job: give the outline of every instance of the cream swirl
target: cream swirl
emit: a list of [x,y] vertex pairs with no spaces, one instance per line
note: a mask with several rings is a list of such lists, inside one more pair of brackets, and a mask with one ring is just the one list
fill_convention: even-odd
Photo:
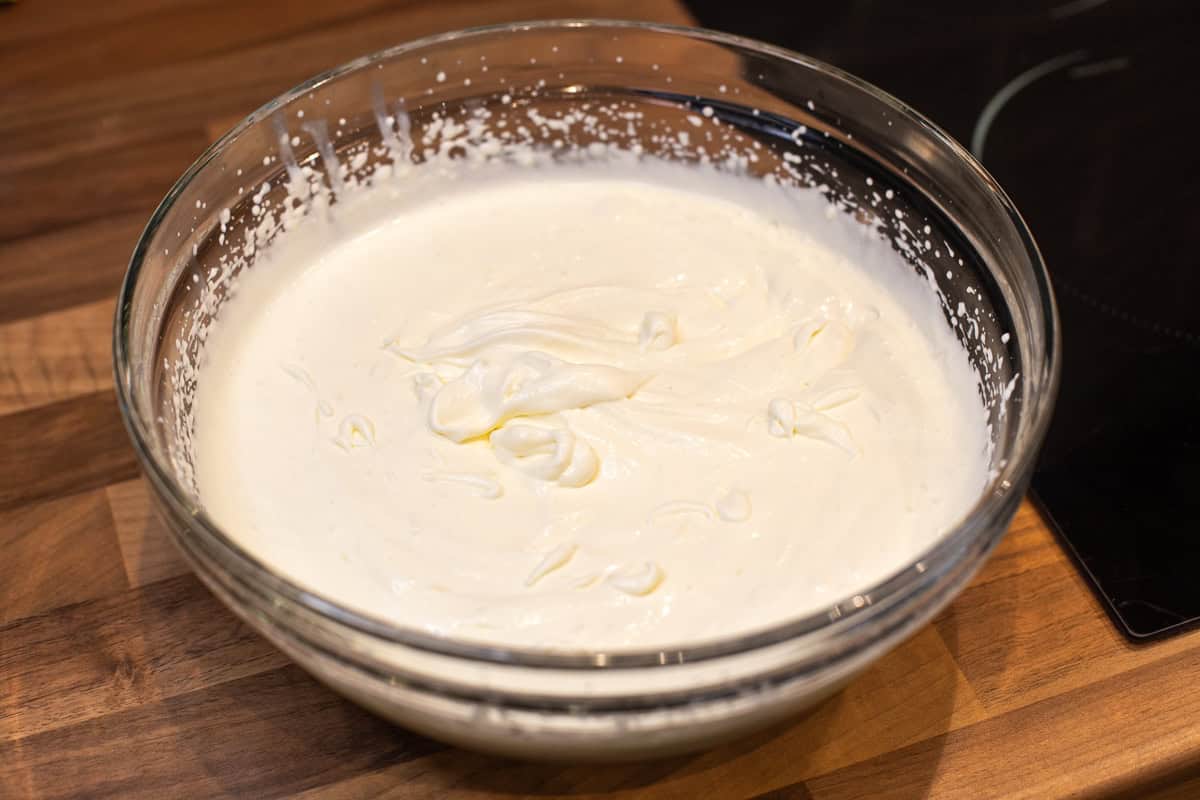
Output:
[[644,376],[614,367],[596,364],[574,364],[542,352],[528,352],[509,359],[478,359],[458,378],[447,382],[433,397],[428,414],[428,424],[433,431],[455,442],[461,442],[485,435],[514,417],[544,415],[630,397],[645,380]]
[[599,470],[599,460],[593,448],[566,428],[547,428],[535,425],[512,422],[491,433],[489,440],[500,462],[517,468],[529,476],[566,487],[580,487],[592,481]]

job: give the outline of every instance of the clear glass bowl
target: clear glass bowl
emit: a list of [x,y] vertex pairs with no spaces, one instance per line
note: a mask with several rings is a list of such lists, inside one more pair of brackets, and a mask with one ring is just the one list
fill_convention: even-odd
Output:
[[[1033,239],[1006,195],[960,145],[904,104],[848,74],[800,55],[746,39],[693,29],[603,21],[560,21],[482,28],[426,38],[355,61],[298,86],[250,115],[200,157],[164,198],[137,245],[121,291],[115,322],[114,357],[120,407],[145,474],[180,549],[212,591],[239,615],[314,675],[345,695],[409,728],[464,746],[524,757],[567,759],[642,759],[699,748],[773,723],[820,701],[929,620],[961,589],[1000,539],[1023,495],[1048,422],[1058,382],[1059,336],[1050,284]],[[257,203],[283,198],[290,172],[328,180],[375,165],[409,127],[416,141],[441,116],[483,107],[512,115],[534,108],[549,116],[587,103],[616,102],[642,113],[643,123],[599,136],[603,144],[685,160],[704,159],[703,143],[681,148],[671,131],[693,131],[697,115],[715,117],[752,158],[739,169],[820,188],[841,211],[873,223],[936,288],[981,377],[995,444],[992,482],[956,528],[892,577],[822,611],[746,635],[644,652],[565,652],[488,648],[441,638],[365,616],[294,584],[245,551],[206,516],[192,483],[186,439],[190,387],[177,367],[199,356],[203,326],[221,304],[218,291],[198,310],[196,293],[233,247],[234,234]],[[535,128],[530,135],[550,149],[563,134]],[[568,143],[586,145],[594,130]],[[402,157],[419,162],[420,148]]]

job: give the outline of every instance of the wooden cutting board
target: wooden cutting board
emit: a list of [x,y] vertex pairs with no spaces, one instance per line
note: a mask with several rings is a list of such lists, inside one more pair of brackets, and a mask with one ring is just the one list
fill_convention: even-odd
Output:
[[689,22],[676,0],[386,3],[381,0],[210,2],[25,0],[0,9],[0,726],[0,797],[476,797],[543,796],[847,798],[1135,796],[1200,797],[1200,632],[1137,648],[1118,637],[1032,507],[1024,505],[1005,541],[979,576],[947,611],[818,711],[786,728],[697,756],[619,768],[523,765],[466,753],[389,726],[324,689],[225,611],[189,573],[154,520],[112,395],[109,346],[114,294],[137,236],[158,199],[201,150],[242,115],[298,81],[352,57],[420,35],[480,23],[553,16],[605,16]]

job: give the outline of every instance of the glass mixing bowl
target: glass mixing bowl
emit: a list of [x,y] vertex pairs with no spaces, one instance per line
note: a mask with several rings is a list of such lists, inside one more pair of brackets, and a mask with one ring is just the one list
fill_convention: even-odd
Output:
[[[115,368],[120,407],[145,474],[178,546],[213,592],[241,617],[327,685],[404,726],[456,744],[523,757],[573,759],[645,758],[700,748],[778,721],[825,698],[924,624],[964,586],[1002,536],[1026,488],[1050,415],[1058,381],[1059,337],[1050,283],[1032,237],[1004,192],[961,146],[902,102],[826,64],[758,42],[702,30],[604,21],[558,21],[466,30],[412,42],[359,60],[308,81],[251,114],[200,157],[164,198],[145,229],[124,279],[115,321]],[[225,298],[223,280],[260,252],[279,229],[314,209],[288,200],[288,187],[307,182],[325,202],[337,202],[337,189],[400,162],[417,163],[442,142],[452,123],[484,115],[493,127],[503,118],[549,154],[601,146],[685,161],[719,161],[729,168],[819,189],[831,200],[831,213],[847,213],[874,227],[941,296],[944,313],[969,353],[990,418],[994,452],[991,482],[959,524],[897,573],[824,610],[744,635],[647,651],[571,652],[485,647],[435,636],[364,615],[292,582],[239,546],[237,536],[214,525],[193,485],[190,462],[190,399],[205,330]],[[539,114],[543,121],[599,107],[617,110],[598,125],[521,124]]]

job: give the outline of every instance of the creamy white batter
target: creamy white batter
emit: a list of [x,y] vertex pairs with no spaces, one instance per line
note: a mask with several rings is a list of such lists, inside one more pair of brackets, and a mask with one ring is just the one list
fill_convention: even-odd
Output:
[[906,565],[963,517],[987,482],[989,440],[974,375],[931,290],[884,242],[810,192],[648,160],[634,166],[499,167],[402,196],[381,188],[343,199],[330,220],[311,221],[287,235],[242,279],[211,332],[197,384],[193,446],[197,486],[208,514],[251,553],[323,596],[391,621],[448,636],[503,645],[586,649],[679,644],[763,628],[843,600]]

